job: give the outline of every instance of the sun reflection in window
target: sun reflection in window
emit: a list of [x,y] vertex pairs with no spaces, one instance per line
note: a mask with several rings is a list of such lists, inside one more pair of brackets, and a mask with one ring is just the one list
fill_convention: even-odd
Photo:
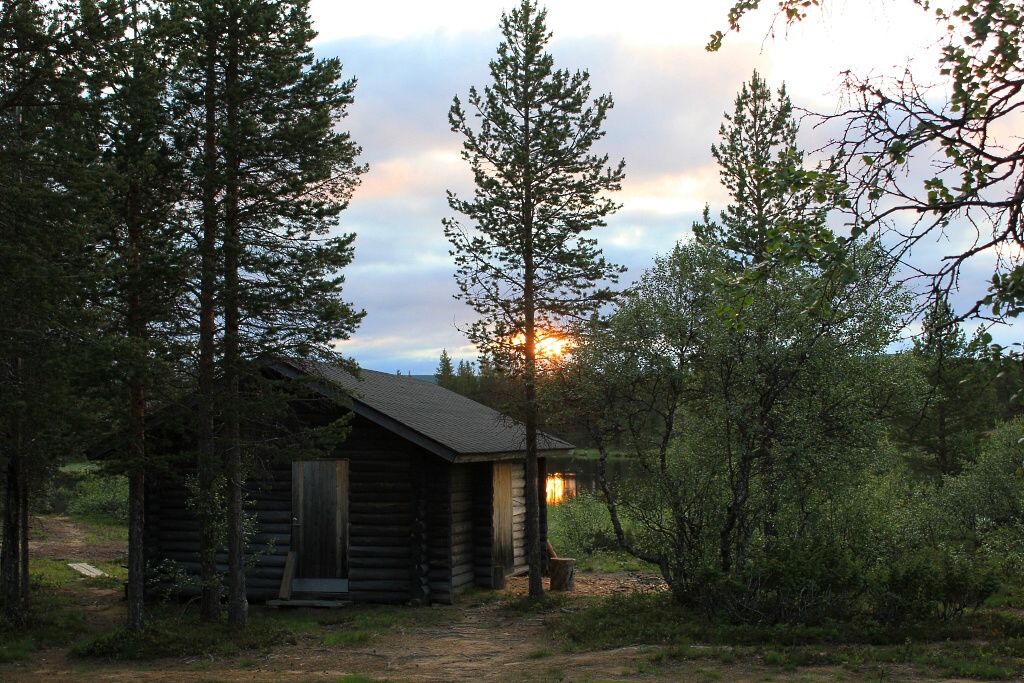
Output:
[[552,505],[556,505],[568,499],[576,496],[576,476],[572,473],[552,473],[547,476],[546,485],[546,496],[547,504]]

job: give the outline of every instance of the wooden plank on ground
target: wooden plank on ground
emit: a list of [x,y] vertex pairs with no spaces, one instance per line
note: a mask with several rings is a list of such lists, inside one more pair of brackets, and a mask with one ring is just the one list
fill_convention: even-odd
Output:
[[267,607],[273,608],[290,607],[340,608],[352,606],[354,604],[352,601],[338,600],[316,600],[295,599],[291,600],[270,600],[266,602]]
[[77,572],[82,576],[86,578],[92,578],[108,575],[101,570],[93,566],[86,563],[69,563],[68,566]]

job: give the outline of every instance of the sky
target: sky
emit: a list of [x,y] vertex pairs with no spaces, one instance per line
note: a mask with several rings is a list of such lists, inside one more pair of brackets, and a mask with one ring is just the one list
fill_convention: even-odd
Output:
[[[841,109],[841,72],[894,74],[911,61],[916,76],[934,72],[936,29],[931,17],[909,0],[838,0],[793,28],[772,22],[771,3],[747,18],[740,33],[728,35],[719,53],[704,51],[709,34],[726,27],[728,0],[548,0],[547,26],[554,36],[548,47],[557,68],[589,71],[594,96],[609,92],[615,100],[598,150],[626,163],[626,180],[614,198],[624,207],[593,233],[608,259],[629,269],[621,284],[628,284],[688,234],[707,204],[715,215],[728,203],[710,149],[741,85],[756,69],[774,89],[784,83],[795,105],[822,114]],[[341,230],[356,233],[354,263],[346,269],[346,298],[368,313],[361,326],[340,348],[365,368],[389,372],[433,374],[443,348],[455,359],[475,360],[477,353],[461,332],[476,315],[456,295],[455,269],[441,221],[454,215],[445,201],[447,189],[468,198],[474,190],[468,164],[460,158],[461,137],[450,130],[447,116],[453,97],[490,84],[488,66],[500,41],[499,18],[515,1],[462,0],[347,2],[312,0],[316,56],[341,58],[346,75],[359,81],[344,125],[363,149],[361,159],[371,167],[342,217]],[[801,146],[814,150],[828,138],[807,124],[801,131]],[[984,271],[962,279],[964,302],[981,291]],[[946,243],[921,248],[949,249]]]

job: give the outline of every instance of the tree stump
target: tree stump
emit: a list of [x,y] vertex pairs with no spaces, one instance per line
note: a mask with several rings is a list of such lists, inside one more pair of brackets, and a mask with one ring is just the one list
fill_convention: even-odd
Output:
[[575,587],[574,581],[575,575],[575,559],[569,558],[553,558],[549,560],[550,582],[550,590],[572,592]]

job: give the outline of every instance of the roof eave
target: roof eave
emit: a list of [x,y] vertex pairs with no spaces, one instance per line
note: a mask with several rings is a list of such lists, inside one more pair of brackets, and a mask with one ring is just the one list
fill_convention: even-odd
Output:
[[[358,393],[346,391],[351,401],[350,409],[355,413],[438,456],[451,463],[467,463],[519,459],[525,457],[525,450],[490,452],[464,453],[457,452],[439,443],[380,411],[360,401]],[[310,377],[314,379],[313,385],[316,390],[326,396],[334,395],[323,386],[320,379],[299,368],[282,361],[274,366],[283,374],[292,378],[300,376]],[[568,444],[562,448],[538,449],[538,457],[562,456],[570,456],[575,450],[575,446]]]
[[[525,458],[526,454],[525,450],[520,450],[516,451],[491,452],[479,453],[461,453],[456,456],[455,463],[466,463],[496,461],[520,459]],[[570,456],[574,453],[575,447],[570,448],[548,449],[538,449],[538,457]]]
[[[373,408],[360,401],[358,393],[346,391],[351,404],[347,406],[356,414],[367,419],[401,437],[450,462],[454,462],[457,456],[455,452],[412,429],[400,422]],[[313,387],[324,396],[333,397],[332,393],[323,386],[322,380],[301,369],[283,361],[273,367],[284,374],[292,378],[302,376],[314,378]]]

